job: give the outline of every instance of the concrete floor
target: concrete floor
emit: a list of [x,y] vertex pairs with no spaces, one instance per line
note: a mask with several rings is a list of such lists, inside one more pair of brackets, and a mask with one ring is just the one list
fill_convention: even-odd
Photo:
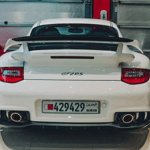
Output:
[[[100,128],[99,130],[96,128],[87,128],[86,130],[83,128],[77,128],[73,127],[72,130],[69,128],[62,128],[62,127],[57,129],[53,127],[28,127],[30,128],[18,129],[5,129],[1,132],[1,136],[2,138],[0,142],[1,143],[5,144],[5,148],[2,149],[7,150],[11,150],[9,149],[18,150],[104,150],[102,149],[109,150],[147,150],[147,145],[145,149],[142,148],[144,145],[147,138],[149,132],[148,129],[126,130],[122,130],[114,128]],[[146,143],[149,144],[149,142]]]

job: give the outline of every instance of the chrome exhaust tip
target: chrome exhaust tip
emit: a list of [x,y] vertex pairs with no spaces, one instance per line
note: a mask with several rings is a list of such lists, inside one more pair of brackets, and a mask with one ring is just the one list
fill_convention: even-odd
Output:
[[131,123],[135,122],[136,118],[136,113],[117,113],[115,119],[116,123],[124,125],[123,124],[125,125],[126,123],[126,125]]
[[26,123],[30,121],[30,119],[29,112],[25,111],[9,111],[8,113],[8,117],[9,121],[17,123]]
[[133,122],[134,118],[135,117],[131,114],[125,114],[124,116],[123,114],[122,121],[123,123],[128,124],[132,122]]
[[11,112],[10,119],[14,122],[21,122],[22,118],[21,114],[20,114],[16,112],[12,113]]

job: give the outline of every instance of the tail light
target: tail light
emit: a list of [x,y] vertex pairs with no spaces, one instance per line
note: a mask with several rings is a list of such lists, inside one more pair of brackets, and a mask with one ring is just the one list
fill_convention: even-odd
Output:
[[4,50],[4,49],[0,44],[0,50]]
[[11,83],[14,83],[20,81],[24,79],[24,76],[23,67],[2,67],[4,68],[0,68],[0,81]]
[[5,52],[4,53],[4,49],[0,44],[0,56],[4,54]]
[[135,69],[127,68],[123,68],[122,71],[122,81],[123,81],[130,84],[139,84],[147,82],[149,79],[149,70],[147,69]]

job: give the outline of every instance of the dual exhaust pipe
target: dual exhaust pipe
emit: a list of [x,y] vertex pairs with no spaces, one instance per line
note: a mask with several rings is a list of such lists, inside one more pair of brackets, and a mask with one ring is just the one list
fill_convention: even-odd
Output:
[[[138,123],[142,121],[143,121],[147,120],[144,118],[147,118],[147,114],[146,117],[144,112],[142,112],[137,114],[136,112],[127,112],[129,113],[125,112],[127,113],[123,112],[119,112],[115,114],[115,122],[120,126],[129,126],[133,124]],[[6,111],[2,114],[6,117],[3,117],[4,119],[7,118],[8,121],[16,123],[28,123],[30,120],[30,115],[28,111]]]
[[[116,119],[115,119],[118,123],[125,124],[129,124],[135,121],[135,113],[119,113],[116,115]],[[9,119],[14,122],[19,123],[23,123],[28,121],[28,114],[25,112],[20,112],[22,111],[18,112],[11,112],[10,110],[9,115]]]

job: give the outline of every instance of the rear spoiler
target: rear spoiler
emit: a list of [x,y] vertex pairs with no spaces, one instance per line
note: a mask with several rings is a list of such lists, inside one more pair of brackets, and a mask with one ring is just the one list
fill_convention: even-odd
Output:
[[68,35],[62,36],[63,35],[59,36],[43,36],[35,37],[29,36],[21,37],[17,38],[9,39],[8,40],[6,43],[5,47],[4,52],[10,47],[14,45],[23,44],[23,42],[30,43],[34,43],[47,42],[51,42],[55,43],[60,42],[77,42],[94,43],[103,43],[118,44],[118,42],[124,43],[128,43],[133,42],[133,40],[124,38],[110,37],[91,36],[80,36]]
[[118,48],[114,57],[118,60],[118,63],[123,62],[131,62],[135,58],[133,54],[128,54],[122,53],[123,48],[123,44],[133,46],[140,50],[143,54],[143,52],[139,47],[138,43],[136,40],[132,40],[124,38],[110,37],[88,36],[75,36],[67,35],[65,36],[46,36],[34,37],[30,36],[22,37],[11,39],[8,40],[5,47],[4,52],[10,47],[14,45],[22,44],[24,52],[17,52],[12,54],[12,58],[18,61],[29,61],[30,58],[35,57],[35,55],[38,55],[39,57],[39,54],[34,54],[34,57],[30,52],[28,49],[28,43],[36,43],[47,42],[58,43],[63,42],[61,43],[68,42],[75,43],[79,42],[92,43],[102,43],[115,44],[119,44]]
[[81,35],[80,36],[78,35],[61,35],[57,36],[34,36],[36,37],[32,36],[28,36],[16,38],[13,38],[12,40],[20,42],[18,41],[57,41],[55,40],[59,41],[64,40],[62,41],[71,40],[87,41],[100,41],[115,42],[132,42],[133,40],[125,38],[111,37],[104,37],[96,36],[92,36],[86,35],[88,36],[83,35],[85,36]]

